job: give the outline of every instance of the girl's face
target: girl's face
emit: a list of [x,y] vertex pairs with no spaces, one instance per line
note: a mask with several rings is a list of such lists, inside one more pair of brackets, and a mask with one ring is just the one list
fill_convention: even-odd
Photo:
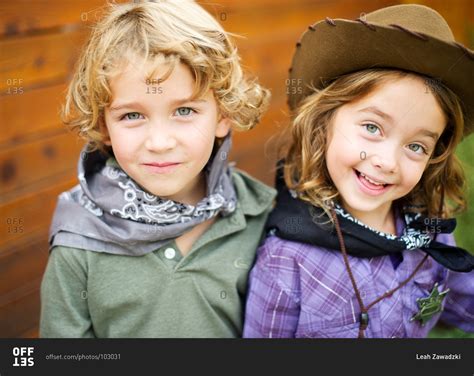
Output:
[[[203,97],[196,100],[190,100],[195,84],[191,71],[186,65],[179,63],[174,69],[169,77],[161,83],[158,79],[146,79],[146,67],[142,70],[131,64],[111,81],[112,97],[111,104],[105,110],[105,122],[110,140],[105,143],[111,146],[117,161],[124,171],[138,184],[152,194],[187,204],[195,204],[206,195],[205,177],[202,171],[210,157],[216,137],[225,137],[230,129],[230,122],[226,119],[219,120],[219,110],[212,92],[207,92]],[[156,73],[158,78],[167,71],[167,66],[160,66]]]
[[420,180],[438,139],[444,130],[446,119],[442,110],[427,85],[419,78],[409,76],[382,84],[368,95],[354,102],[341,106],[336,112],[329,127],[328,146],[326,154],[327,166],[330,176],[342,198],[342,204],[351,214],[360,219],[374,214],[387,215],[390,211],[392,202],[408,194]]

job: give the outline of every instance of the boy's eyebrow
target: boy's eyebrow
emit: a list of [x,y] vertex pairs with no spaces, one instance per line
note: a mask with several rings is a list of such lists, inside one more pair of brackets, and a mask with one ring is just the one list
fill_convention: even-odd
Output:
[[120,110],[124,108],[139,107],[141,103],[137,102],[126,102],[124,103],[119,103],[115,105],[111,105],[109,109],[111,113],[112,112],[115,112]]
[[186,103],[204,103],[207,101],[203,99],[195,99],[189,98],[185,98],[183,99],[177,99],[173,100],[170,102],[173,106],[180,105]]
[[387,120],[388,121],[393,122],[393,117],[388,114],[384,112],[375,106],[369,106],[358,111],[361,112],[371,112]]
[[[127,102],[125,103],[119,103],[115,105],[112,104],[110,108],[109,107],[110,112],[115,112],[120,110],[124,108],[139,107],[142,105],[138,102]],[[206,100],[202,99],[201,99],[183,98],[185,99],[176,99],[170,102],[172,106],[180,105],[186,103],[197,103],[206,102]]]

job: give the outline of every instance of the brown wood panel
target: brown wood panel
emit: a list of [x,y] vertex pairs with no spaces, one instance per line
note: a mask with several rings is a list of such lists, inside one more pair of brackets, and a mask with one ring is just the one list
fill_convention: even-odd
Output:
[[0,296],[11,293],[20,286],[24,284],[28,281],[37,279],[42,277],[46,264],[49,252],[48,237],[48,224],[39,229],[29,236],[19,240],[6,252],[0,253],[0,274],[1,278],[0,289]]
[[273,186],[274,180],[274,167],[277,159],[276,152],[276,147],[280,141],[282,130],[288,126],[288,119],[286,101],[286,97],[282,96],[279,98],[274,98],[268,111],[264,116],[261,123],[251,130],[246,132],[233,132],[233,147],[229,160],[237,162],[237,167],[244,170],[268,184]]
[[4,255],[15,249],[15,244],[21,244],[27,237],[40,231],[47,231],[56,205],[58,195],[62,192],[69,189],[77,183],[76,175],[75,171],[71,171],[63,176],[60,176],[56,182],[50,181],[48,186],[35,192],[17,198],[9,202],[0,205],[0,211],[2,214],[0,225],[0,255]]
[[[271,5],[261,1],[255,2],[254,6],[243,7],[235,2],[224,7],[225,16],[221,16],[219,12],[220,22],[227,31],[236,33],[249,39],[243,39],[249,43],[253,43],[255,37],[262,36],[266,36],[270,37],[293,32],[295,29],[299,29],[301,33],[310,25],[327,17],[336,18],[345,18],[354,19],[358,17],[363,13],[367,13],[382,7],[399,3],[399,1],[389,0],[360,0],[356,1],[346,0],[334,0],[330,1],[280,1],[276,4],[270,1]],[[217,11],[220,7],[216,6]]]
[[66,88],[66,84],[61,84],[33,90],[27,91],[20,95],[10,95],[0,96],[0,122],[1,126],[0,139],[0,149],[6,146],[7,143],[18,143],[44,137],[60,130],[64,130],[64,126],[60,122],[59,113],[61,104],[64,100]]
[[271,21],[272,17],[277,17],[285,22],[289,21],[305,28],[305,20],[309,24],[326,17],[342,17],[357,18],[362,12],[366,13],[379,8],[400,3],[399,0],[288,0],[221,0],[217,1],[203,0],[198,2],[204,6],[224,27],[228,31],[239,33],[239,29],[245,35],[254,35],[255,29],[259,35],[263,30],[270,34],[279,33],[284,24],[280,22],[276,23]]
[[[76,163],[83,141],[66,132],[58,118],[59,105],[64,99],[65,84],[87,35],[89,27],[100,15],[106,0],[65,1],[61,0],[17,0],[0,3],[0,128],[0,210],[2,217],[0,228],[0,337],[34,337],[38,335],[40,281],[47,259],[47,235],[58,194],[76,184]],[[272,186],[276,158],[275,149],[278,144],[280,131],[288,125],[288,113],[285,82],[295,44],[308,25],[326,17],[352,19],[381,7],[402,2],[385,0],[216,0],[201,0],[201,4],[218,19],[225,29],[245,37],[236,39],[244,67],[265,86],[272,90],[272,100],[270,108],[256,128],[248,132],[234,132],[234,144],[230,159],[237,161],[237,166]],[[473,2],[465,0],[446,2],[442,0],[415,0],[438,10],[450,23],[457,38],[473,47]],[[13,232],[20,226],[22,231]]]
[[29,185],[41,180],[49,178],[69,170],[75,165],[84,142],[80,140],[76,136],[68,132],[62,132],[62,133],[43,139],[26,143],[22,143],[13,147],[0,150],[0,193],[4,194]]
[[38,317],[38,321],[34,322],[34,325],[30,328],[18,335],[18,338],[38,338],[39,336],[39,319]]
[[268,112],[263,117],[261,123],[257,124],[254,128],[248,131],[235,131],[233,134],[233,151],[237,155],[240,151],[245,152],[247,148],[252,148],[255,146],[261,147],[263,153],[264,144],[269,138],[273,137],[276,133],[280,132],[282,128],[279,124],[288,124],[286,117],[286,98],[282,97],[277,101],[272,101]]
[[4,95],[19,95],[29,89],[41,86],[47,86],[51,84],[64,82],[72,69],[82,46],[88,34],[87,30],[82,28],[74,31],[33,36],[8,38],[0,41],[0,64],[2,68],[0,72],[0,92]]
[[10,294],[4,295],[0,297],[0,337],[5,337],[12,338],[17,337],[22,333],[38,325],[39,321],[40,305],[40,290],[41,278],[38,279],[30,281],[19,289]]
[[[94,23],[102,15],[106,2],[103,0],[82,0],[78,1],[50,0],[17,0],[13,1],[2,1],[0,4],[0,35],[7,36],[28,32],[37,32],[46,29],[58,27],[65,25],[74,24]],[[123,0],[113,0],[117,3],[126,2]]]

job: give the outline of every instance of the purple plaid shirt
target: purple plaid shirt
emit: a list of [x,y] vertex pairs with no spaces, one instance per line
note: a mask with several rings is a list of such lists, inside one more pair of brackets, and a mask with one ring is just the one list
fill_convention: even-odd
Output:
[[[281,337],[311,338],[320,337],[357,338],[359,326],[358,318],[360,309],[340,252],[331,251],[324,248],[286,240],[270,235],[258,251],[257,261],[250,274],[244,330],[244,337],[276,338]],[[474,272],[460,273],[450,271],[429,257],[409,283],[369,309],[369,324],[365,332],[365,337],[425,337],[439,319],[469,332],[474,332]],[[405,251],[401,257],[384,256],[366,259],[349,256],[349,262],[363,301],[367,305],[408,277],[425,255],[421,250]],[[450,290],[443,302],[444,310],[434,316],[423,326],[418,320],[409,321],[419,310],[415,299],[428,296],[435,282],[439,283],[439,291]],[[455,245],[453,235],[439,234],[437,240],[446,244]],[[398,236],[405,225],[400,217],[397,221]]]

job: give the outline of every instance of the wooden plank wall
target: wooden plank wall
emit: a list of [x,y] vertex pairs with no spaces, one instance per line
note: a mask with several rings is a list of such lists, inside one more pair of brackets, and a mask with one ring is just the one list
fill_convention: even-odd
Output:
[[[106,0],[65,1],[61,0],[18,0],[14,2],[2,2],[0,6],[0,209],[0,337],[36,337],[38,333],[39,305],[39,288],[48,253],[47,234],[58,194],[76,184],[76,163],[83,143],[61,125],[58,114],[66,86],[81,47],[87,37],[91,24],[99,17]],[[231,159],[238,161],[238,166],[269,184],[273,183],[274,142],[268,142],[287,122],[287,111],[285,94],[285,80],[296,41],[307,26],[324,17],[356,18],[362,13],[400,2],[385,0],[216,0],[201,2],[223,25],[227,30],[245,36],[237,41],[245,68],[259,77],[262,84],[271,89],[273,94],[271,107],[260,125],[249,132],[235,134]],[[468,13],[469,0],[460,0],[448,3],[434,0],[424,2],[439,10],[455,28],[458,38],[466,43],[468,33],[464,28],[469,18],[472,26],[472,14]]]
[[1,53],[0,88],[1,129],[0,136],[0,208],[1,212],[0,233],[0,337],[37,337],[39,313],[39,288],[48,253],[47,237],[49,225],[58,194],[76,184],[76,163],[83,142],[66,130],[60,122],[58,112],[64,96],[65,88],[81,47],[85,40],[95,16],[100,16],[94,10],[104,6],[104,0],[72,1],[51,0],[47,1],[26,1],[2,2],[0,6],[0,49]]

